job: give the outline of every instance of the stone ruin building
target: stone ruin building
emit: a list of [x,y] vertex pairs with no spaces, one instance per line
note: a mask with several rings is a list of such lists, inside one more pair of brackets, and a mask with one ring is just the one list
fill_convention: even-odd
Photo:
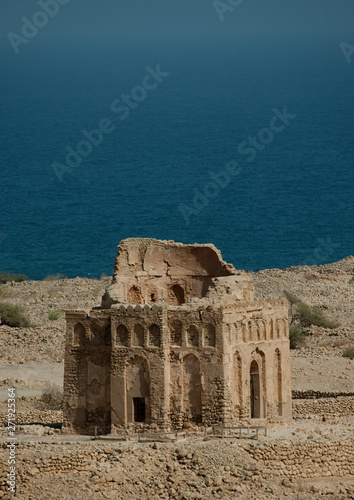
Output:
[[190,245],[153,239],[129,238],[119,243],[112,282],[104,294],[101,307],[88,310],[71,310],[66,312],[67,327],[64,384],[64,425],[66,429],[91,434],[96,426],[103,433],[140,424],[154,429],[179,430],[191,423],[206,425],[218,424],[227,426],[270,421],[283,421],[291,419],[291,383],[287,301],[281,299],[265,301],[255,298],[252,277],[243,271],[239,271],[222,260],[221,253],[211,244],[196,244]]

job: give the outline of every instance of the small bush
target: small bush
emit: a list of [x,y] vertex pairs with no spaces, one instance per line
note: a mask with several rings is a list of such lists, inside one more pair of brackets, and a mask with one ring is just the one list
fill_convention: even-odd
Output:
[[20,282],[28,280],[26,275],[19,274],[15,274],[0,272],[0,283],[2,283],[4,284],[8,282]]
[[293,319],[293,312],[294,306],[300,302],[300,299],[294,294],[293,293],[286,290],[283,291],[283,292],[289,303],[290,307],[290,312],[291,322]]
[[49,386],[44,389],[41,397],[41,401],[49,408],[53,410],[59,410],[63,408],[63,394],[61,390],[57,387],[53,387]]
[[336,328],[340,325],[338,323],[330,320],[326,317],[321,309],[317,307],[312,307],[300,301],[297,305],[296,311],[296,315],[298,320],[304,327],[308,327],[314,325],[332,329]]
[[5,290],[4,287],[0,286],[0,300],[1,298],[4,299],[12,298],[16,295],[11,291],[9,289]]
[[346,339],[344,338],[337,338],[339,339],[335,339],[332,343],[332,347],[341,347],[346,344]]
[[48,316],[51,321],[57,320],[61,317],[62,313],[59,311],[51,311]]
[[290,349],[295,349],[299,348],[304,341],[305,337],[303,331],[301,327],[297,325],[290,325],[289,330]]
[[65,274],[58,273],[55,275],[49,275],[44,278],[44,281],[56,281],[60,280],[67,279],[67,276],[63,275]]
[[296,295],[291,292],[284,290],[283,292],[285,296],[290,303],[291,305],[300,303],[301,301]]
[[354,359],[354,346],[353,346],[345,349],[342,356],[350,359]]
[[6,291],[4,287],[0,286],[0,299],[10,299],[16,296],[13,292],[8,289]]
[[7,304],[5,303],[0,303],[0,314],[1,322],[11,327],[27,327],[31,326],[29,321],[23,314],[22,308],[18,305]]

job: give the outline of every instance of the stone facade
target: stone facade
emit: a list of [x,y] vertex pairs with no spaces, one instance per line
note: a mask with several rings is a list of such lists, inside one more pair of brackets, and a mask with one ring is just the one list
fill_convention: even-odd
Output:
[[288,306],[286,300],[261,301],[255,298],[252,279],[249,275],[224,262],[219,251],[212,245],[185,245],[171,241],[160,241],[152,239],[131,238],[122,241],[118,247],[112,283],[103,295],[101,308],[84,311],[72,310],[66,312],[67,328],[64,383],[64,422],[67,429],[90,433],[95,426],[108,433],[114,428],[138,424],[163,429],[182,429],[187,423],[235,425],[240,422],[270,420],[287,420],[291,418],[291,384],[288,330]]

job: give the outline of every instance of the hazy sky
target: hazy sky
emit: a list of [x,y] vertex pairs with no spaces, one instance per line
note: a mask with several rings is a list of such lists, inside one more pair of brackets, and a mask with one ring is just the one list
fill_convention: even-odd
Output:
[[[68,3],[60,6],[58,14],[52,18],[42,30],[46,35],[84,35],[101,36],[105,34],[151,34],[185,34],[194,33],[201,34],[245,32],[298,33],[317,33],[352,32],[354,37],[354,0],[219,0],[219,9],[225,20],[221,21],[211,0],[57,0]],[[20,34],[23,23],[20,18],[25,17],[31,20],[40,9],[40,0],[1,0],[0,9],[0,26],[2,43],[10,31]],[[223,5],[228,5],[228,1],[237,5],[222,13]],[[41,0],[45,3],[54,1],[52,0]]]

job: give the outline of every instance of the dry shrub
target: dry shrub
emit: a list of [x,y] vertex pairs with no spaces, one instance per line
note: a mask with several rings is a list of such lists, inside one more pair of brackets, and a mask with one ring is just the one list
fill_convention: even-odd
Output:
[[57,387],[53,386],[47,386],[43,391],[41,398],[41,400],[49,409],[54,410],[61,410],[63,407],[63,394],[62,390]]
[[350,359],[354,359],[354,346],[352,346],[345,349],[342,356]]
[[23,310],[19,305],[15,305],[6,303],[0,303],[0,318],[2,323],[7,325],[11,327],[27,327],[31,326],[30,322],[23,314]]

